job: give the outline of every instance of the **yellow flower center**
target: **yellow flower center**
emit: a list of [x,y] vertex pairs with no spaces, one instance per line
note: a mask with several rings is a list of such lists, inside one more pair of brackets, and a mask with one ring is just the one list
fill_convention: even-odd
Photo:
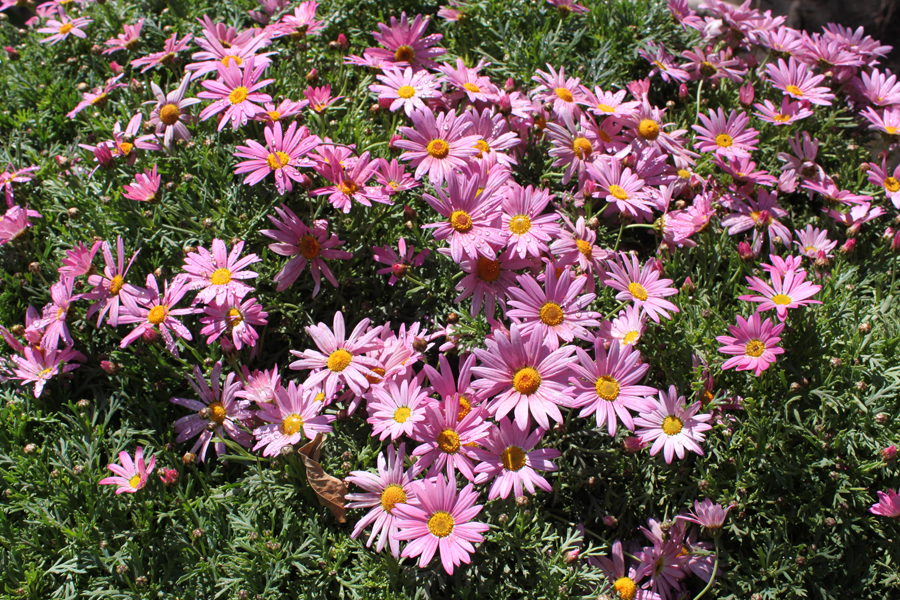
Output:
[[614,583],[614,587],[619,596],[619,600],[635,600],[637,592],[637,587],[634,581],[628,577],[619,577]]
[[226,316],[226,321],[228,325],[232,329],[240,324],[244,320],[242,314],[238,308],[231,308],[228,312]]
[[531,227],[531,221],[529,216],[522,214],[512,217],[509,223],[509,229],[513,234],[520,235],[527,233]]
[[478,141],[477,141],[474,147],[475,149],[480,150],[476,158],[483,158],[484,153],[487,152],[489,153],[491,149],[488,143],[483,139]]
[[243,86],[239,86],[232,91],[229,95],[229,100],[233,106],[245,101],[247,99],[249,92],[247,88]]
[[408,420],[411,415],[411,411],[409,407],[405,406],[400,406],[395,412],[393,418],[397,423],[404,423]]
[[691,176],[691,172],[686,169],[679,169],[677,172],[678,176],[683,179],[689,179]]
[[500,262],[497,260],[492,260],[482,256],[479,256],[476,269],[477,275],[482,280],[490,283],[498,279],[501,271],[500,266]]
[[617,399],[620,391],[620,386],[616,379],[608,375],[603,375],[598,378],[595,383],[595,391],[599,397],[607,401],[613,401]]
[[347,351],[343,349],[338,349],[332,352],[327,360],[327,368],[333,372],[340,373],[348,367],[352,361],[352,355]]
[[669,415],[663,420],[662,427],[663,432],[669,436],[673,436],[681,432],[683,427],[683,422],[677,417]]
[[286,435],[293,435],[300,431],[304,425],[304,420],[300,415],[293,413],[287,416],[282,422],[281,427],[282,432]]
[[515,374],[512,381],[514,389],[518,392],[525,395],[530,395],[536,392],[540,387],[542,379],[537,370],[531,367],[525,367],[518,370]]
[[177,105],[173,104],[166,104],[160,109],[159,118],[162,123],[168,126],[175,124],[180,119],[180,111]]
[[573,95],[568,89],[564,88],[556,88],[554,91],[558,97],[565,102],[569,103],[573,102]]
[[167,315],[167,307],[163,305],[157,305],[150,310],[147,317],[149,322],[154,325],[158,325],[162,323],[166,319]]
[[359,189],[359,185],[353,180],[346,179],[338,186],[341,193],[347,195],[351,195],[356,193]]
[[633,282],[628,285],[628,290],[632,295],[635,298],[641,301],[646,301],[648,298],[648,294],[645,288],[641,284]]
[[603,105],[602,103],[597,105],[597,109],[603,112],[608,113],[614,113],[616,112],[616,108],[610,105],[604,104]]
[[729,135],[725,133],[722,133],[716,136],[715,141],[718,146],[724,148],[731,147],[733,144],[733,138]]
[[278,170],[290,164],[290,156],[282,151],[275,151],[277,152],[268,154],[267,160],[266,162],[270,169],[274,170]]
[[213,272],[210,278],[210,283],[214,285],[225,285],[229,283],[232,279],[232,275],[230,270],[226,268],[219,268]]
[[501,454],[501,462],[506,470],[511,471],[517,471],[521,469],[525,466],[527,456],[523,449],[516,446],[508,446]]
[[809,253],[810,252],[816,253],[819,250],[814,246],[806,246],[804,250]]
[[317,393],[314,399],[315,402],[320,402],[324,401],[325,397],[325,396],[324,392],[320,392],[318,393]]
[[758,339],[752,339],[746,343],[745,350],[745,355],[756,358],[762,355],[765,349],[765,345]]
[[137,474],[135,475],[129,479],[129,486],[133,489],[137,489],[139,484],[141,480],[141,476]]
[[699,71],[702,76],[707,78],[715,75],[718,71],[717,67],[708,61],[703,61],[700,65]]
[[786,91],[793,95],[799,96],[803,96],[803,92],[802,91],[798,86],[794,85],[790,85],[786,86]]
[[456,210],[451,214],[450,223],[453,229],[461,233],[468,233],[473,227],[473,222],[469,214],[461,210]]
[[564,315],[563,311],[559,305],[552,302],[548,302],[541,307],[539,313],[540,318],[543,323],[550,326],[556,326],[560,324],[564,321]]
[[231,61],[233,61],[239,66],[243,65],[243,61],[241,57],[232,55],[229,55],[222,58],[221,62],[224,66],[228,67]]
[[610,194],[619,200],[627,200],[628,196],[627,192],[620,186],[616,184],[609,185],[609,190]]
[[213,402],[208,405],[209,416],[208,417],[209,421],[217,423],[219,425],[223,424],[227,417],[227,412],[222,402]]
[[301,238],[299,245],[300,252],[307,260],[312,260],[318,257],[321,252],[321,246],[317,238],[312,235],[308,234]]
[[898,130],[898,128],[894,126],[888,125],[886,125],[885,128],[886,134],[887,132],[890,136],[891,135],[895,134]]
[[381,382],[386,372],[385,368],[377,367],[373,367],[370,369],[373,373],[365,376],[367,380],[370,384],[377,384]]
[[267,111],[267,115],[269,116],[272,121],[279,121],[281,118],[281,114],[277,111],[272,110],[274,111]]
[[585,240],[580,240],[576,240],[576,245],[580,253],[584,256],[589,259],[593,259],[593,248],[591,244]]
[[428,528],[431,533],[439,538],[443,538],[449,535],[453,530],[455,523],[452,515],[444,511],[436,511],[430,518],[428,522]]
[[460,447],[460,438],[457,432],[451,429],[445,429],[437,436],[436,441],[438,446],[441,451],[448,454],[454,454],[458,452]]
[[773,115],[773,120],[777,121],[782,123],[787,122],[790,120],[790,115],[778,113],[778,114]]
[[64,34],[66,34],[70,32],[74,27],[71,23],[66,23],[60,26],[59,33]]
[[117,146],[122,155],[126,156],[130,154],[133,148],[133,144],[126,142],[121,142]]
[[593,147],[590,141],[583,137],[578,137],[573,140],[573,145],[572,147],[576,157],[582,160],[586,160],[593,153]]
[[623,341],[626,345],[630,345],[635,343],[639,339],[640,335],[639,331],[634,330],[629,332],[623,337]]
[[395,52],[395,60],[399,62],[411,62],[415,57],[415,51],[410,47],[406,45],[401,45]]
[[638,133],[640,137],[646,140],[651,141],[655,140],[658,137],[660,130],[658,123],[651,119],[642,119],[638,126]]
[[449,143],[442,139],[434,139],[429,142],[426,147],[427,153],[431,156],[438,159],[443,159],[449,154],[450,148]]
[[459,395],[459,402],[458,421],[461,421],[471,411],[472,407],[471,401],[464,395]]
[[397,94],[399,98],[405,99],[409,99],[415,95],[415,88],[411,86],[407,85],[403,85],[397,89]]
[[476,85],[470,82],[467,82],[463,84],[464,89],[465,89],[470,92],[477,93],[481,91],[479,86]]
[[402,486],[395,484],[391,484],[386,486],[381,495],[381,505],[384,511],[390,514],[395,505],[405,503],[407,502],[407,496]]
[[778,305],[787,305],[792,303],[792,299],[788,296],[784,294],[777,294],[771,298],[772,302]]
[[120,292],[124,285],[124,278],[120,275],[116,275],[110,280],[109,289],[109,294],[112,296],[116,296]]
[[101,106],[105,105],[108,99],[106,93],[102,93],[91,100],[91,105],[97,105]]
[[900,181],[893,177],[887,177],[884,181],[884,186],[888,191],[892,193],[897,192],[900,188]]

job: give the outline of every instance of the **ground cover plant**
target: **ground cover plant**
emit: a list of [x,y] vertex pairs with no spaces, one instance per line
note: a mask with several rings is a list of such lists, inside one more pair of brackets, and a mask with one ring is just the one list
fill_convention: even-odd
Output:
[[432,3],[55,0],[40,4],[10,0],[0,4],[3,215],[0,219],[0,396],[0,595],[11,598],[723,598],[736,599],[890,597],[900,594],[896,450],[900,325],[897,305],[900,85],[879,63],[891,47],[836,24],[820,32],[795,32],[771,14],[710,0],[695,14],[686,2],[531,0]]

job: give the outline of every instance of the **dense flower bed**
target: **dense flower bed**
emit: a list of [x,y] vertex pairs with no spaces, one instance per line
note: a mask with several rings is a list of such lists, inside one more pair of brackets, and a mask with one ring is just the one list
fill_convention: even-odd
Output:
[[900,207],[900,82],[878,63],[892,48],[837,24],[812,34],[787,28],[782,17],[710,0],[695,14],[684,0],[657,2],[454,2],[444,6],[360,3],[270,0],[205,9],[194,3],[54,0],[36,6],[10,0],[1,5],[6,52],[2,114],[5,214],[0,218],[2,385],[0,552],[6,593],[20,597],[598,597],[623,599],[838,597],[896,593],[898,498],[893,424],[900,384],[900,316],[894,302],[900,233],[891,229]]

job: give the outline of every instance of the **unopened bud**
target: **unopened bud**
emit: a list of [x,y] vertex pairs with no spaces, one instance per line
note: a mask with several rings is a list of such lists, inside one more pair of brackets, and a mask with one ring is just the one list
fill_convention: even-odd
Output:
[[867,334],[871,332],[872,328],[870,324],[866,322],[862,323],[858,326],[858,331],[863,334]]
[[837,357],[833,357],[830,362],[832,368],[840,368],[843,364],[843,360]]
[[749,243],[743,241],[738,244],[738,254],[742,261],[751,261],[755,259],[754,253]]
[[881,451],[881,456],[883,461],[887,463],[892,463],[896,461],[897,453],[897,449],[895,445],[892,445],[885,448]]
[[515,500],[516,504],[520,507],[527,507],[529,504],[529,498],[523,495],[515,498]]
[[316,68],[312,68],[306,75],[305,78],[308,83],[314,83],[318,81],[318,72]]
[[184,465],[189,466],[196,464],[197,459],[197,455],[191,452],[186,452],[182,458],[182,462]]
[[7,46],[5,49],[8,55],[10,61],[16,61],[20,59],[20,53],[15,48],[11,46]]
[[617,519],[611,515],[607,515],[602,518],[602,520],[605,526],[611,529],[616,528],[618,523]]
[[30,443],[23,448],[23,452],[26,454],[31,454],[35,452],[36,452],[37,448],[36,444]]
[[874,419],[877,424],[881,425],[885,425],[888,421],[889,420],[889,416],[885,413],[877,413]]
[[841,254],[846,255],[852,254],[855,249],[856,242],[855,238],[850,238],[841,246],[839,250]]

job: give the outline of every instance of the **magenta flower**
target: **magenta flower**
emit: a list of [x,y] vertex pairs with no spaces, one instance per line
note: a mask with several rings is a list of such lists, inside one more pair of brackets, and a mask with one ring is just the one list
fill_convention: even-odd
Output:
[[498,90],[486,75],[480,74],[480,70],[490,65],[482,60],[473,68],[467,67],[462,59],[456,58],[456,69],[446,62],[437,69],[444,75],[443,80],[455,90],[451,97],[455,100],[468,99],[469,103],[482,102],[490,102],[495,98]]
[[224,334],[231,339],[236,349],[240,351],[244,344],[254,348],[259,337],[253,326],[266,326],[268,313],[263,310],[261,305],[253,298],[243,301],[237,298],[229,296],[222,302],[215,300],[205,306],[203,311],[208,315],[199,320],[204,325],[199,334],[208,336],[207,341],[208,345]]
[[291,286],[308,263],[314,283],[313,298],[317,295],[320,289],[322,274],[334,287],[338,287],[337,280],[323,259],[334,259],[345,260],[353,257],[352,253],[334,249],[344,243],[334,234],[328,237],[326,220],[315,220],[313,229],[309,228],[289,209],[284,205],[280,208],[274,208],[279,218],[269,215],[270,220],[278,230],[260,230],[262,234],[275,240],[279,243],[270,244],[268,248],[278,255],[294,257],[281,269],[274,279],[278,283],[276,291],[282,291]]
[[[208,385],[197,365],[193,369],[193,378],[189,378],[189,383],[201,400],[172,397],[169,401],[197,412],[179,419],[172,425],[177,433],[176,442],[181,443],[198,435],[199,437],[190,451],[197,455],[199,461],[204,461],[210,443],[215,436],[224,440],[226,432],[231,439],[248,448],[253,442],[252,436],[244,430],[251,422],[253,413],[245,408],[250,404],[245,400],[237,400],[237,393],[241,388],[241,380],[236,378],[236,373],[229,373],[226,377],[224,383],[220,385],[222,362],[217,361],[210,372],[210,385]],[[215,449],[218,456],[226,454],[226,444],[222,441],[215,441]]]
[[11,357],[14,379],[20,380],[22,385],[34,383],[34,397],[39,398],[47,381],[56,375],[60,375],[73,370],[81,366],[76,364],[65,364],[71,360],[82,362],[86,360],[82,354],[69,347],[62,350],[48,349],[43,351],[38,348],[27,346],[23,348],[23,356],[15,355]]
[[291,380],[287,387],[277,388],[274,402],[263,404],[256,413],[257,417],[267,423],[253,430],[253,434],[257,441],[254,451],[264,447],[263,456],[278,456],[285,446],[298,444],[305,438],[314,439],[318,433],[329,434],[332,430],[331,422],[335,420],[336,416],[319,414],[325,403],[317,401],[318,390],[300,385]]
[[505,313],[508,291],[516,285],[516,271],[533,265],[529,260],[516,258],[506,252],[492,260],[480,255],[476,260],[464,257],[459,264],[465,275],[457,285],[455,289],[461,291],[460,295],[453,301],[458,304],[467,297],[472,296],[470,311],[471,316],[477,315],[484,308],[487,319],[493,319],[497,303]]
[[171,150],[174,140],[191,141],[191,135],[186,125],[193,122],[195,118],[186,111],[187,108],[200,102],[199,98],[184,98],[191,80],[189,76],[185,76],[177,88],[166,95],[155,82],[151,82],[151,89],[156,99],[156,105],[151,112],[149,122],[156,127],[155,132],[157,137],[162,136],[164,147]]
[[730,505],[723,510],[722,506],[707,498],[701,504],[698,500],[694,502],[694,511],[689,512],[687,516],[679,515],[676,519],[695,523],[714,533],[720,530],[724,524],[727,514],[734,506]]
[[88,310],[85,318],[89,318],[99,310],[97,324],[99,328],[108,311],[109,315],[108,323],[115,328],[119,321],[120,308],[123,304],[123,300],[127,295],[133,303],[136,296],[144,295],[144,290],[125,282],[128,271],[140,250],[135,251],[127,265],[124,264],[125,256],[123,238],[119,236],[117,242],[117,251],[115,260],[108,242],[104,241],[101,246],[105,262],[103,275],[95,274],[88,275],[88,283],[95,287],[83,296],[86,299],[97,301]]
[[702,404],[698,401],[685,408],[685,396],[678,396],[675,386],[670,386],[668,393],[660,390],[659,401],[651,399],[646,411],[633,421],[641,429],[637,432],[644,443],[653,442],[650,452],[653,457],[662,450],[667,463],[671,463],[674,455],[683,460],[686,449],[703,456],[703,451],[699,444],[705,440],[704,432],[713,428],[708,422],[713,418],[712,414],[698,414]]
[[420,180],[427,172],[431,183],[439,188],[444,181],[451,179],[452,171],[462,169],[470,159],[476,156],[479,152],[475,145],[481,137],[475,135],[463,135],[471,127],[471,121],[452,112],[440,113],[436,118],[432,110],[414,110],[411,116],[413,127],[400,126],[399,130],[407,139],[396,140],[395,146],[408,151],[400,156],[400,160],[411,160],[411,166],[416,167],[415,178]]
[[718,349],[721,353],[735,356],[726,361],[722,366],[723,370],[737,367],[737,371],[752,370],[757,377],[775,361],[777,355],[784,353],[784,349],[777,346],[782,339],[778,336],[784,328],[785,324],[773,325],[769,319],[762,321],[758,311],[747,320],[737,315],[737,326],[729,325],[732,336],[717,336],[716,341],[726,345]]
[[273,127],[275,123],[287,118],[295,116],[301,113],[303,109],[307,107],[309,101],[294,101],[286,98],[279,103],[277,107],[272,103],[264,103],[265,113],[256,115],[256,119],[265,123],[267,127]]
[[762,104],[758,103],[753,105],[759,112],[753,113],[762,120],[777,126],[781,126],[788,125],[799,120],[812,116],[813,112],[806,107],[803,102],[793,102],[789,96],[784,96],[780,108],[776,108],[774,104],[769,100],[765,100]]
[[889,488],[886,493],[881,491],[877,492],[880,501],[876,503],[869,509],[873,514],[894,518],[900,517],[900,495]]
[[564,124],[554,123],[548,123],[545,132],[552,144],[549,155],[555,159],[551,166],[556,167],[566,166],[561,183],[566,184],[576,175],[580,186],[584,184],[586,177],[586,169],[597,158],[596,154],[599,150],[591,139],[586,123],[583,119],[580,123],[568,122]]
[[652,206],[650,197],[645,189],[645,181],[636,174],[628,167],[622,167],[622,163],[617,158],[604,156],[586,166],[586,171],[588,176],[597,183],[599,188],[595,194],[598,198],[603,198],[619,212],[641,220],[646,220],[651,213]]
[[612,545],[612,559],[605,557],[598,557],[599,567],[606,575],[611,588],[617,593],[620,600],[660,600],[659,596],[653,592],[638,587],[644,575],[638,574],[638,570],[633,564],[626,570],[623,550],[621,541],[615,540]]
[[49,19],[44,27],[37,29],[37,33],[46,33],[53,34],[40,40],[40,43],[50,43],[50,45],[54,45],[60,41],[67,39],[70,34],[82,39],[86,39],[87,35],[81,28],[88,24],[93,22],[93,20],[85,17],[70,19],[64,10],[59,8],[58,19]]
[[[296,39],[301,40],[310,35],[319,35],[320,31],[325,28],[325,24],[321,21],[315,19],[318,3],[314,0],[309,0],[294,7],[294,14],[288,13],[272,28],[277,32],[276,36],[290,35],[292,39]],[[281,0],[274,0],[276,3]],[[268,0],[270,4],[273,0]]]
[[554,113],[560,117],[566,122],[574,122],[581,113],[580,104],[585,104],[585,97],[579,78],[567,78],[563,66],[557,72],[551,65],[547,63],[549,73],[537,69],[532,79],[539,84],[532,92],[536,101],[543,103],[552,103]]
[[242,390],[236,393],[237,397],[243,398],[256,403],[260,406],[266,403],[274,402],[276,397],[277,392],[282,386],[281,379],[278,372],[278,366],[276,365],[270,370],[254,370],[252,374],[249,371],[246,366],[242,367],[245,382]]
[[148,274],[146,282],[148,293],[144,296],[119,295],[126,311],[119,314],[119,324],[138,324],[120,343],[121,349],[126,347],[143,335],[153,335],[157,327],[165,342],[167,349],[177,357],[178,351],[175,342],[175,336],[190,341],[192,337],[190,332],[176,317],[196,313],[193,308],[174,309],[173,306],[179,302],[188,290],[187,286],[176,278],[170,288],[167,281],[161,295],[157,283],[153,274]]
[[148,56],[132,60],[131,63],[132,68],[143,66],[141,73],[146,72],[155,66],[162,65],[174,65],[178,53],[186,49],[193,38],[192,34],[188,34],[179,41],[175,32],[171,37],[166,40],[163,51],[149,54]]
[[475,143],[475,147],[479,152],[475,157],[476,161],[485,162],[491,165],[498,164],[510,167],[518,163],[516,159],[505,151],[514,150],[522,142],[517,133],[509,131],[509,126],[504,115],[486,108],[480,113],[476,110],[466,111],[473,126],[466,132],[471,135],[477,135],[480,139]]
[[747,127],[749,123],[749,117],[745,112],[737,113],[733,109],[726,119],[725,113],[721,107],[715,112],[709,109],[709,117],[701,113],[697,115],[703,126],[693,124],[692,128],[699,134],[695,140],[694,147],[701,152],[713,152],[719,157],[734,159],[744,157],[749,157],[750,152],[756,149],[758,131]]
[[102,88],[95,88],[90,92],[83,93],[83,100],[77,104],[75,108],[66,115],[66,118],[71,119],[83,110],[91,106],[95,106],[100,107],[105,106],[108,101],[108,94],[117,88],[126,87],[125,83],[118,83],[122,76],[122,74],[106,81]]
[[382,159],[378,168],[375,174],[377,182],[382,185],[384,193],[390,196],[398,192],[416,188],[421,186],[410,174],[405,172],[405,166],[398,163],[397,159],[392,159],[389,163],[386,159]]
[[563,264],[577,264],[578,268],[589,275],[587,291],[593,291],[595,275],[603,278],[605,271],[602,263],[607,257],[608,253],[595,245],[597,236],[595,232],[586,227],[584,217],[579,217],[574,225],[568,217],[563,215],[565,226],[551,244],[550,251],[559,257],[559,262]]
[[433,59],[446,53],[445,49],[434,46],[443,38],[442,34],[423,35],[430,22],[430,17],[424,17],[419,13],[410,24],[404,11],[399,22],[392,16],[390,20],[390,27],[382,23],[378,23],[379,32],[373,32],[373,36],[385,49],[371,48],[366,51],[373,59],[386,65],[409,66],[417,70],[428,69],[434,69],[438,66]]
[[244,242],[237,242],[229,253],[224,242],[217,238],[212,241],[212,253],[202,247],[198,247],[196,252],[189,253],[185,258],[184,271],[179,277],[191,290],[201,289],[192,304],[210,303],[214,300],[220,304],[229,299],[241,299],[254,289],[241,280],[256,278],[258,273],[244,269],[250,265],[262,261],[255,253],[239,258],[244,246]]
[[539,257],[548,251],[547,243],[559,237],[560,229],[556,222],[558,215],[554,212],[543,214],[547,206],[555,196],[544,189],[529,186],[525,188],[513,182],[506,186],[502,194],[502,203],[503,213],[501,218],[502,230],[507,237],[507,247],[511,253],[521,258],[529,256]]
[[357,395],[361,396],[370,385],[368,377],[378,377],[372,369],[380,366],[378,361],[364,354],[375,349],[379,345],[377,340],[381,327],[374,328],[366,332],[371,320],[367,318],[360,321],[348,337],[346,336],[343,314],[339,311],[334,314],[333,331],[324,323],[306,327],[307,332],[312,338],[319,350],[290,351],[300,359],[290,364],[290,369],[301,370],[313,369],[304,384],[308,387],[315,387],[324,381],[325,397],[332,398],[342,382]]
[[741,300],[760,303],[757,312],[775,309],[779,320],[785,321],[788,309],[796,308],[813,304],[821,304],[821,301],[809,299],[821,290],[821,286],[806,281],[806,270],[789,270],[782,274],[778,272],[771,272],[771,286],[757,277],[747,277],[749,289],[762,295],[744,295],[739,297]]
[[627,117],[634,113],[641,103],[634,101],[623,101],[628,93],[625,89],[617,92],[607,92],[602,90],[599,86],[595,86],[593,94],[588,88],[583,88],[586,100],[585,104],[589,107],[588,110],[599,117],[606,117],[610,116],[621,117]]
[[96,241],[91,248],[87,248],[83,243],[79,242],[70,250],[66,250],[66,256],[63,260],[63,266],[58,269],[59,274],[69,277],[77,277],[88,273],[93,267],[92,262],[95,255],[101,245],[101,241]]
[[405,277],[411,267],[417,267],[422,265],[431,252],[427,248],[416,254],[413,246],[407,246],[405,239],[401,237],[398,242],[399,253],[394,251],[390,246],[378,247],[374,246],[372,247],[374,258],[377,262],[389,265],[387,268],[378,269],[377,274],[390,274],[389,284],[393,286],[397,280]]
[[611,321],[610,326],[610,337],[619,341],[620,346],[635,346],[640,340],[646,328],[647,314],[640,306],[630,305],[620,312],[618,316]]
[[402,552],[403,557],[419,557],[419,567],[424,568],[438,551],[445,571],[452,576],[455,567],[462,563],[469,564],[471,555],[475,550],[473,544],[485,540],[481,534],[489,529],[489,525],[472,521],[480,512],[483,505],[475,505],[478,496],[470,482],[457,495],[455,479],[448,481],[442,475],[414,484],[417,505],[399,504],[394,507],[395,522],[398,529],[396,538],[411,541]]
[[415,72],[410,66],[404,70],[394,67],[385,66],[383,74],[376,77],[382,83],[370,85],[369,90],[377,94],[379,102],[384,107],[388,107],[390,111],[394,112],[402,108],[410,118],[414,109],[426,110],[427,106],[423,100],[439,97],[438,85],[434,80],[434,76],[423,70]]
[[146,484],[150,475],[153,471],[156,463],[155,456],[150,457],[149,466],[145,461],[143,448],[137,445],[133,462],[130,454],[122,450],[119,454],[121,465],[111,463],[106,467],[117,476],[105,478],[99,481],[99,485],[117,485],[116,495],[124,493],[134,493],[143,488]]
[[373,428],[372,435],[383,441],[388,438],[395,440],[403,436],[412,438],[415,430],[427,417],[427,410],[435,402],[430,397],[430,388],[421,388],[417,379],[409,380],[405,379],[398,383],[396,380],[391,380],[378,387],[373,387],[366,397],[369,416],[367,421]]
[[653,65],[647,77],[652,77],[658,74],[666,82],[683,82],[690,79],[689,73],[674,62],[674,57],[667,51],[662,43],[657,44],[652,41],[648,41],[647,45],[652,54],[643,49],[638,49],[638,54]]
[[561,423],[563,418],[558,406],[569,406],[571,389],[566,381],[571,356],[575,349],[571,346],[565,346],[554,351],[549,350],[540,335],[533,335],[525,340],[517,324],[513,323],[509,330],[509,337],[498,335],[485,340],[486,350],[478,349],[473,350],[482,365],[473,368],[473,373],[480,378],[473,383],[474,388],[482,391],[486,397],[494,396],[489,405],[489,410],[496,420],[515,410],[515,421],[522,430],[529,427],[529,413],[542,428],[549,429],[551,419]]
[[117,38],[112,38],[104,42],[104,45],[110,47],[102,52],[105,55],[121,50],[134,50],[139,43],[141,30],[145,19],[141,18],[134,25],[124,24],[123,29],[124,33],[118,34]]
[[439,371],[427,364],[423,364],[423,371],[427,376],[434,391],[441,400],[455,399],[460,406],[458,418],[462,419],[474,408],[480,403],[481,399],[471,385],[471,370],[477,360],[474,354],[470,354],[459,361],[458,375],[454,374],[449,362],[444,354],[439,354]]
[[249,173],[243,182],[248,185],[255,185],[273,173],[275,177],[276,190],[282,195],[293,190],[292,181],[303,183],[309,181],[307,177],[299,172],[297,168],[314,166],[314,162],[305,157],[321,143],[320,137],[310,134],[305,126],[299,128],[297,123],[291,123],[283,135],[281,122],[276,121],[273,127],[267,127],[264,131],[267,148],[253,140],[246,140],[247,146],[238,146],[233,156],[249,159],[239,163],[236,167],[235,174]]
[[629,345],[611,344],[607,353],[602,339],[597,338],[594,343],[594,349],[596,360],[592,360],[586,352],[578,347],[575,351],[580,364],[573,363],[569,366],[575,376],[569,378],[577,393],[572,402],[573,408],[582,408],[579,417],[588,417],[591,413],[595,414],[597,427],[601,429],[605,422],[610,437],[615,437],[618,419],[629,431],[634,431],[634,424],[630,410],[637,412],[645,409],[648,404],[648,398],[658,393],[658,389],[638,384],[649,369],[649,365],[640,363],[641,355]]
[[817,85],[825,80],[825,75],[814,75],[807,66],[791,56],[787,65],[782,58],[778,59],[777,64],[770,63],[766,65],[766,72],[774,87],[781,90],[785,94],[799,100],[804,100],[817,105],[831,105],[835,96],[828,87]]
[[135,180],[133,184],[124,186],[125,193],[123,193],[123,197],[137,201],[144,201],[153,203],[158,201],[158,192],[161,181],[161,176],[157,174],[156,165],[154,165],[150,171],[145,170],[144,173],[139,173],[135,175]]
[[227,65],[233,62],[241,66],[251,58],[255,59],[258,66],[267,66],[272,63],[269,57],[277,53],[273,52],[263,53],[257,53],[263,48],[271,44],[269,36],[265,31],[241,44],[221,42],[208,30],[204,30],[204,37],[199,37],[194,40],[201,46],[202,51],[193,54],[192,59],[196,61],[185,66],[185,72],[191,73],[191,80],[196,80],[209,73],[216,72],[219,64]]
[[400,541],[397,535],[398,531],[394,509],[398,505],[404,505],[416,502],[416,496],[412,485],[416,469],[415,464],[404,472],[405,444],[401,443],[398,451],[392,445],[388,445],[386,461],[384,453],[378,454],[377,475],[366,471],[352,471],[346,480],[364,489],[364,493],[347,494],[347,508],[372,508],[354,527],[351,538],[355,539],[370,525],[374,525],[365,547],[370,547],[377,535],[376,551],[380,553],[389,542],[392,555],[398,560],[400,557]]
[[815,228],[809,223],[804,231],[794,230],[799,240],[794,242],[799,247],[800,253],[815,261],[818,257],[821,251],[825,257],[833,257],[831,253],[837,245],[837,241],[828,240],[828,231]]
[[45,328],[43,337],[41,341],[41,350],[57,350],[60,337],[67,347],[75,344],[68,329],[66,321],[71,303],[81,298],[81,294],[73,294],[74,277],[69,277],[65,275],[61,275],[59,280],[50,287],[52,301],[43,308],[41,320],[34,326]]
[[35,211],[17,206],[13,206],[7,210],[5,214],[0,217],[0,246],[15,240],[22,236],[32,224],[29,218],[40,217],[42,216]]
[[220,80],[200,82],[207,91],[198,93],[199,98],[215,100],[200,113],[200,119],[205,120],[225,110],[225,115],[221,118],[218,128],[220,132],[230,120],[234,130],[246,124],[249,119],[266,110],[257,104],[272,101],[271,96],[256,91],[275,81],[274,79],[258,80],[265,69],[265,65],[256,65],[255,60],[252,56],[241,68],[235,61],[229,61],[228,65],[216,64]]
[[384,193],[381,186],[372,186],[366,185],[383,159],[368,160],[371,154],[367,151],[351,162],[342,164],[339,160],[331,161],[317,169],[332,185],[317,189],[310,192],[312,196],[329,195],[328,199],[334,208],[342,210],[345,214],[350,212],[353,200],[365,206],[371,206],[371,201],[387,204],[393,203],[389,196]]
[[564,269],[557,276],[557,269],[549,265],[545,270],[544,290],[531,275],[525,274],[516,277],[520,287],[512,287],[507,291],[510,297],[509,304],[513,308],[507,311],[507,316],[516,321],[523,336],[541,338],[550,350],[558,349],[561,341],[567,343],[571,342],[576,338],[590,342],[594,337],[587,328],[599,326],[599,314],[586,308],[597,298],[595,293],[581,294],[587,282],[586,277],[573,277],[572,269]]
[[881,165],[870,162],[867,177],[868,181],[874,185],[881,187],[884,191],[887,198],[890,199],[894,206],[900,208],[900,164],[896,165],[892,173],[886,163],[887,156],[883,156]]
[[793,238],[789,229],[778,220],[788,217],[788,212],[779,206],[777,192],[769,192],[759,187],[757,191],[757,199],[737,197],[731,205],[733,212],[722,220],[722,225],[726,228],[730,236],[753,228],[753,247],[754,253],[758,253],[762,247],[763,237],[767,232],[769,238],[769,249],[772,254],[776,251],[774,238],[779,236],[785,244],[789,244]]
[[[15,206],[13,190],[15,184],[28,182],[32,180],[32,173],[38,171],[40,166],[34,165],[20,169],[15,168],[12,164],[9,164],[4,172],[0,174],[0,185],[3,189],[7,203],[8,208],[12,208]],[[40,216],[36,212],[35,216]]]
[[483,411],[478,409],[469,411],[464,417],[460,417],[461,405],[457,397],[445,397],[442,401],[429,404],[426,408],[426,418],[416,427],[413,437],[423,442],[411,453],[419,458],[416,464],[417,471],[421,472],[428,468],[427,477],[432,477],[445,470],[451,481],[455,481],[455,474],[457,470],[469,481],[476,479],[473,469],[473,446],[482,443],[491,425],[483,419]]
[[524,495],[523,488],[531,494],[535,494],[535,486],[548,492],[552,491],[552,485],[536,471],[552,472],[558,469],[551,461],[561,456],[561,451],[554,449],[534,449],[543,437],[545,430],[538,428],[529,433],[528,429],[522,429],[504,417],[490,430],[489,435],[481,442],[484,449],[476,448],[472,451],[480,462],[475,469],[477,476],[474,483],[480,484],[494,479],[489,492],[489,501],[499,498],[506,499],[511,491],[516,498]]
[[640,267],[636,256],[620,252],[614,260],[607,260],[609,270],[607,284],[620,292],[615,298],[620,301],[633,301],[634,305],[643,309],[654,322],[659,323],[660,316],[671,319],[667,311],[680,312],[677,306],[663,298],[678,294],[678,289],[670,287],[673,282],[669,279],[659,279],[660,273],[653,265],[651,260]]

